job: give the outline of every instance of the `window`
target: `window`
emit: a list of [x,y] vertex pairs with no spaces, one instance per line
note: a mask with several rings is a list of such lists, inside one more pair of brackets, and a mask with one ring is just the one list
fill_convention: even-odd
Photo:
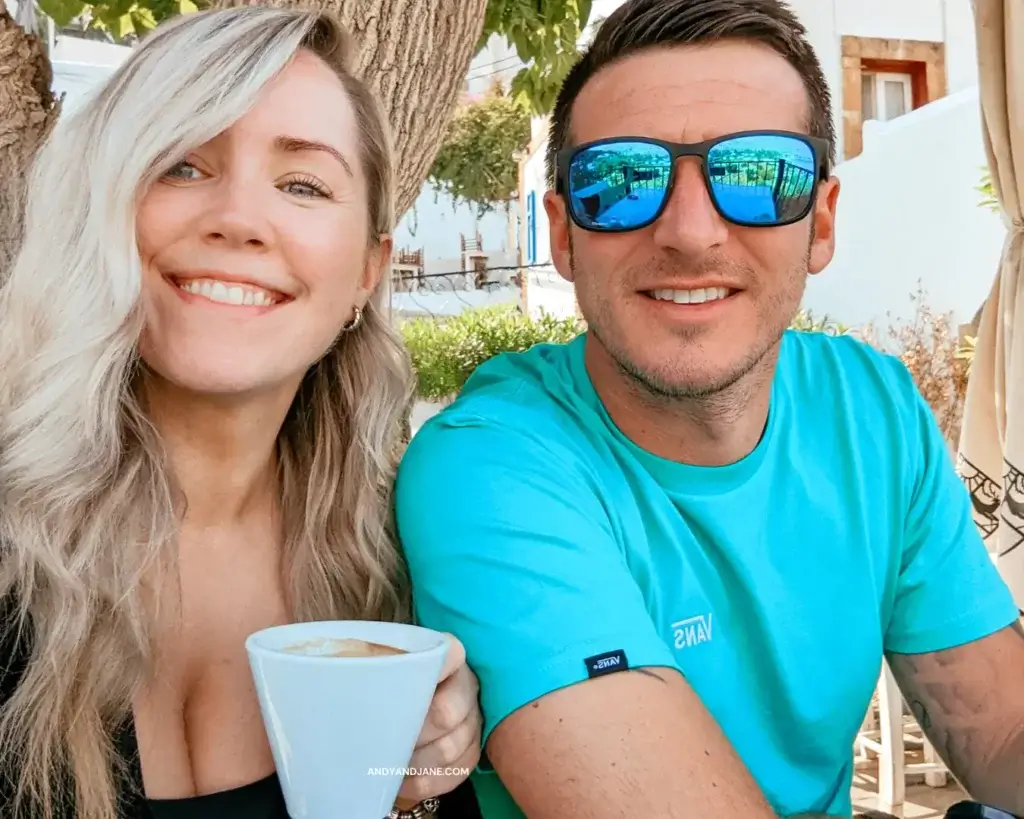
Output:
[[864,71],[861,76],[862,114],[864,121],[871,120],[889,121],[905,114],[913,108],[913,89],[911,74]]
[[892,120],[944,97],[947,92],[945,44],[940,42],[870,38],[843,35],[841,39],[842,61],[842,154],[847,160],[859,155],[863,147],[863,125],[867,120],[883,121]]

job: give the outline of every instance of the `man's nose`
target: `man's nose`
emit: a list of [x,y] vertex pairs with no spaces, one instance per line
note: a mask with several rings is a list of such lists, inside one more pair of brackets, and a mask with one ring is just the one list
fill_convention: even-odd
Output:
[[654,241],[661,247],[685,254],[702,254],[714,247],[724,244],[728,236],[728,227],[714,206],[699,160],[692,158],[684,158],[677,161],[673,188],[664,210],[654,226]]

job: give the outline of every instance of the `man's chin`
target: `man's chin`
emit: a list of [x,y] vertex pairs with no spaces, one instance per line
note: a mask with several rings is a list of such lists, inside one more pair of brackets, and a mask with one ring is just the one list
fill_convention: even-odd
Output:
[[[619,360],[620,368],[642,389],[653,396],[668,399],[689,399],[709,397],[730,389],[757,367],[758,360],[741,359],[737,360],[703,360],[693,353],[656,359],[648,355],[635,357],[630,361]],[[666,367],[666,361],[680,362]]]
[[670,399],[696,398],[713,394],[729,386],[735,379],[723,372],[687,368],[684,372],[677,369],[670,369],[652,364],[623,366],[626,374],[645,392],[656,397]]

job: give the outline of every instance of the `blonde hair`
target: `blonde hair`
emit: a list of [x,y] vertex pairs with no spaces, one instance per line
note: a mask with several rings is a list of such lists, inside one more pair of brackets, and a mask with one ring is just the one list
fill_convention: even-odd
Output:
[[[58,122],[34,162],[26,201],[23,244],[0,294],[0,600],[15,603],[1,630],[24,642],[30,658],[14,694],[0,713],[0,774],[17,783],[17,815],[52,817],[71,806],[80,819],[116,819],[119,760],[112,737],[130,715],[132,699],[152,665],[155,597],[143,590],[176,578],[176,539],[184,507],[158,437],[138,398],[141,268],[135,241],[135,206],[139,193],[183,155],[222,132],[251,108],[265,85],[303,48],[318,54],[341,78],[361,123],[362,162],[368,178],[371,244],[393,229],[393,168],[385,119],[373,95],[348,67],[352,48],[336,21],[319,13],[247,7],[185,15],[157,28],[88,104]],[[406,571],[390,531],[390,491],[412,384],[406,353],[384,313],[385,288],[377,288],[356,330],[342,334],[334,348],[308,372],[278,436],[278,458],[284,529],[283,578],[294,619],[406,619],[409,615]]]

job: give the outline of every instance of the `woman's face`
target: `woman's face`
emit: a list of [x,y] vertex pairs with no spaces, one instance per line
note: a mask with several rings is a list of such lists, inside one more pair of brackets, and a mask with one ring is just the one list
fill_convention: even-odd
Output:
[[369,245],[368,199],[355,114],[339,78],[316,57],[303,51],[265,90],[253,110],[227,130],[190,153],[144,193],[137,211],[137,240],[142,263],[146,324],[140,352],[149,367],[168,382],[197,393],[238,396],[296,388],[307,369],[325,353],[377,283],[390,249],[389,239],[378,247]]

